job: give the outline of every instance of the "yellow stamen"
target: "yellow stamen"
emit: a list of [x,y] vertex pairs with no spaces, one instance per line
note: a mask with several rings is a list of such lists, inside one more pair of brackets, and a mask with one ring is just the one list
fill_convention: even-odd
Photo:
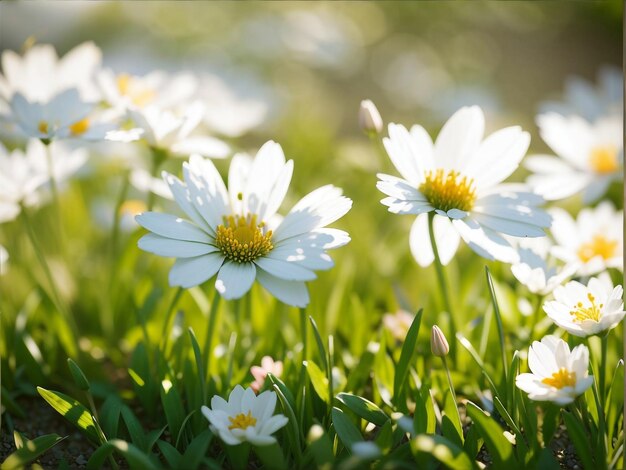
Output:
[[129,215],[133,216],[138,214],[147,210],[147,206],[143,201],[139,200],[127,200],[120,206],[119,211],[119,215]]
[[250,426],[254,426],[258,420],[252,416],[249,410],[247,416],[242,413],[239,414],[234,417],[227,417],[231,423],[228,429],[230,430],[235,429],[245,429]]
[[476,191],[474,180],[465,176],[454,170],[437,169],[428,171],[425,176],[425,181],[419,186],[419,190],[433,207],[440,210],[445,211],[456,209],[468,211],[473,208],[476,198]]
[[614,256],[618,245],[618,241],[605,238],[602,234],[598,234],[593,236],[591,241],[581,245],[577,253],[580,260],[586,263],[594,257],[599,256],[606,260]]
[[156,94],[154,90],[145,86],[137,79],[128,74],[120,74],[117,78],[117,84],[118,90],[121,95],[129,98],[133,104],[139,107],[145,106],[154,100]]
[[90,124],[89,118],[85,118],[81,120],[76,122],[69,126],[70,131],[72,135],[76,136],[84,134],[89,128]]
[[584,306],[582,302],[578,302],[569,313],[573,316],[573,321],[576,323],[581,323],[585,320],[592,320],[596,322],[600,321],[602,309],[605,306],[602,304],[596,304],[594,296],[588,292],[587,297],[590,303],[590,306]]
[[38,124],[38,129],[40,133],[44,134],[48,134],[49,129],[49,125],[47,121],[41,120]]
[[553,373],[552,377],[544,378],[541,382],[555,388],[560,389],[567,387],[574,387],[576,383],[576,373],[568,371],[567,369],[562,367],[557,372]]
[[597,173],[605,174],[612,173],[618,170],[619,166],[618,159],[618,149],[614,146],[607,145],[594,148],[589,157],[589,162],[593,170]]
[[266,254],[273,249],[271,230],[264,234],[262,230],[265,224],[257,224],[256,214],[248,217],[236,216],[229,216],[224,218],[224,224],[217,227],[217,232],[215,241],[216,245],[227,259],[240,263],[250,262]]

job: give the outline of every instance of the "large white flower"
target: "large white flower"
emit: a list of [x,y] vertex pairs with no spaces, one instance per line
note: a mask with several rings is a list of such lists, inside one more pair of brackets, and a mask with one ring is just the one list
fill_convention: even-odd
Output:
[[557,287],[554,292],[554,300],[544,304],[544,310],[551,319],[559,326],[575,336],[585,337],[607,331],[617,326],[624,316],[622,297],[623,289],[619,285],[614,287],[609,276],[606,274],[598,278],[591,278],[586,286],[576,281],[569,282],[564,286]]
[[201,121],[204,109],[200,103],[194,103],[187,107],[179,114],[169,110],[164,110],[154,106],[150,106],[140,109],[129,109],[129,115],[132,120],[143,132],[142,137],[151,148],[180,156],[186,156],[192,154],[198,154],[206,157],[219,158],[225,158],[230,152],[229,146],[222,141],[212,137],[191,135],[193,131],[197,128]]
[[210,423],[210,429],[222,439],[227,445],[236,445],[246,442],[259,446],[273,445],[277,439],[271,435],[288,423],[288,418],[281,414],[274,415],[275,408],[277,400],[276,393],[272,391],[266,391],[257,396],[251,388],[244,389],[238,384],[230,394],[227,402],[219,396],[214,396],[211,401],[211,408],[202,405],[201,411]]
[[549,101],[541,105],[541,112],[556,112],[565,116],[578,115],[593,122],[599,118],[611,115],[621,116],[622,112],[623,90],[623,77],[621,69],[614,67],[604,67],[599,70],[598,77],[598,82],[596,86],[586,80],[579,77],[569,77],[565,84],[565,93],[562,101]]
[[[59,143],[54,142],[47,148],[38,139],[29,141],[25,151],[17,149],[9,153],[0,143],[0,222],[11,220],[19,215],[22,205],[31,206],[40,203],[45,194],[43,191],[50,182],[50,170],[48,166],[50,160],[53,164],[53,175],[58,186],[81,167],[87,160],[87,153],[83,148],[71,151]],[[45,154],[50,151],[50,158]]]
[[551,231],[556,243],[551,251],[553,255],[566,262],[578,262],[578,274],[585,276],[591,275],[603,271],[607,268],[616,268],[623,271],[623,213],[615,209],[610,202],[604,201],[595,208],[586,208],[581,210],[576,220],[565,210],[558,208],[552,208],[550,212],[553,218]]
[[529,134],[516,126],[498,130],[483,140],[484,126],[484,114],[478,106],[461,108],[445,123],[434,144],[423,127],[416,125],[409,131],[401,125],[389,124],[389,137],[384,139],[384,145],[392,162],[403,178],[379,174],[378,188],[388,196],[381,201],[393,213],[418,215],[412,227],[410,238],[411,251],[420,265],[427,266],[434,260],[428,232],[428,212],[435,211],[434,232],[442,263],[447,264],[454,255],[461,237],[476,252],[483,257],[508,262],[518,261],[518,253],[501,234],[519,237],[540,237],[545,235],[542,228],[550,226],[550,217],[537,207],[543,203],[543,198],[527,190],[525,186],[517,184],[499,184],[514,172],[527,149],[530,141]]
[[542,155],[529,156],[524,163],[525,167],[534,173],[527,179],[527,183],[548,200],[562,199],[582,192],[583,202],[588,203],[598,199],[604,194],[612,181],[621,179],[622,173],[623,145],[622,116],[603,117],[592,124],[577,116],[564,117],[555,113],[548,113],[538,116],[537,121],[542,138],[558,156]]
[[93,101],[97,99],[99,94],[96,88],[94,79],[102,59],[102,51],[92,42],[86,42],[70,50],[63,58],[59,58],[53,46],[48,44],[37,44],[31,47],[21,56],[13,51],[7,50],[2,53],[2,74],[0,74],[0,97],[9,102],[15,93],[21,93],[27,100],[35,102],[48,102],[61,92],[73,88],[79,90],[81,97],[86,100]]
[[315,270],[328,270],[334,265],[326,251],[346,244],[350,239],[347,233],[336,229],[323,228],[346,214],[352,204],[351,200],[342,196],[342,191],[329,184],[310,193],[299,201],[283,219],[276,214],[288,190],[293,170],[293,160],[286,161],[281,146],[271,141],[262,146],[253,161],[239,154],[231,161],[228,189],[211,161],[195,155],[183,164],[184,182],[166,172],[162,173],[177,203],[186,214],[189,221],[173,215],[148,212],[137,217],[138,223],[152,232],[139,239],[139,248],[161,256],[178,258],[169,274],[170,285],[190,287],[203,283],[217,274],[216,289],[226,299],[240,298],[250,289],[255,279],[277,298],[288,304],[301,307],[308,305],[309,297],[305,282],[316,278]]
[[586,346],[581,344],[570,351],[568,344],[564,341],[554,336],[549,335],[542,338],[541,342],[534,341],[528,352],[528,364],[532,373],[524,373],[517,376],[516,381],[517,387],[529,394],[530,399],[538,401],[551,401],[560,405],[565,405],[573,402],[575,398],[585,392],[593,384],[593,376],[588,376],[589,358],[589,352]]

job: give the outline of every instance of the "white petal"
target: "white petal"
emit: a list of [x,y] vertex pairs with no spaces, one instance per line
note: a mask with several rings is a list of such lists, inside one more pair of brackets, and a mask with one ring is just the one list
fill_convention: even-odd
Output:
[[211,253],[206,255],[192,258],[183,258],[177,259],[169,273],[169,282],[171,286],[180,286],[187,288],[199,285],[211,278],[218,272],[224,261],[224,256],[220,253]]
[[218,292],[227,300],[240,298],[249,291],[255,279],[257,269],[253,263],[239,263],[226,261],[219,270],[215,286]]
[[141,226],[160,236],[168,238],[205,243],[210,243],[213,241],[206,232],[189,222],[173,215],[153,212],[146,212],[136,216],[135,219]]
[[143,250],[160,256],[167,257],[185,258],[194,257],[216,252],[217,248],[209,244],[181,240],[177,240],[163,237],[155,234],[149,233],[140,238],[138,242],[138,247]]
[[483,136],[484,130],[484,115],[481,109],[475,106],[461,108],[445,123],[438,136],[435,143],[435,167],[442,168],[448,170],[452,169],[463,170],[468,161],[467,158],[477,150]]
[[260,269],[257,269],[257,278],[261,285],[279,300],[289,305],[302,308],[307,306],[309,302],[309,296],[308,291],[304,282],[296,281],[286,281],[275,277],[267,273]]
[[295,263],[281,260],[264,257],[255,260],[255,264],[270,274],[281,279],[292,281],[308,281],[316,279],[315,273]]
[[518,261],[519,257],[517,253],[506,240],[494,232],[481,226],[478,222],[472,219],[457,219],[452,222],[465,242],[479,255],[491,260],[495,259],[507,263],[513,263]]
[[219,158],[226,158],[230,152],[230,147],[224,142],[215,138],[204,136],[197,136],[193,137],[189,137],[172,145],[170,150],[175,154],[187,156],[194,154],[200,155],[204,157]]

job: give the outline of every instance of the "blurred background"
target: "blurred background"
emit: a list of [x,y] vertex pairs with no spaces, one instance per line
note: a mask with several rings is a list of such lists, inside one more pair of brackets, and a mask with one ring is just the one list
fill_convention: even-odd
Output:
[[[577,75],[594,82],[601,66],[622,66],[622,2],[165,2],[19,2],[3,1],[0,5],[0,49],[19,50],[33,41],[53,44],[61,55],[83,41],[92,40],[104,50],[104,64],[116,71],[143,74],[156,69],[209,73],[222,78],[236,98],[246,104],[234,121],[255,115],[260,123],[244,133],[223,129],[222,134],[237,150],[255,151],[265,140],[274,139],[282,145],[288,158],[296,160],[291,193],[283,208],[283,213],[301,196],[323,184],[334,183],[356,202],[352,211],[335,226],[350,231],[353,243],[333,254],[337,267],[312,284],[313,309],[336,309],[329,322],[339,322],[341,308],[363,301],[374,304],[361,307],[382,312],[397,308],[397,296],[391,292],[403,292],[412,306],[422,305],[434,289],[434,271],[419,268],[409,253],[408,238],[412,217],[393,217],[379,202],[382,196],[375,187],[377,171],[395,173],[389,162],[358,128],[357,113],[361,99],[373,99],[386,123],[423,124],[434,136],[445,120],[462,105],[479,104],[487,114],[487,131],[518,123],[532,133],[531,153],[549,151],[538,135],[534,120],[540,102],[561,97],[567,76]],[[90,277],[97,266],[97,244],[85,242],[85,228],[76,222],[67,232],[78,240],[74,247],[78,256],[87,258],[74,275]],[[458,277],[460,269],[480,272],[484,263],[465,248],[450,268],[452,278]],[[169,261],[150,259],[160,266],[155,275],[165,288]],[[180,170],[180,159],[166,164],[173,171]],[[8,294],[16,300],[26,292],[19,289]],[[228,161],[217,163],[224,175]],[[381,316],[374,315],[370,323],[377,324]],[[327,289],[340,283],[342,289]],[[88,299],[79,302],[88,309]],[[96,197],[83,191],[82,197]]]

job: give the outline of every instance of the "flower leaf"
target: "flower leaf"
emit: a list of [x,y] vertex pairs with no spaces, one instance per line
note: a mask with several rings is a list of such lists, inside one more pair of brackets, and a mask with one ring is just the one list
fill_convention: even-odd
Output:
[[77,427],[82,431],[95,443],[99,443],[99,439],[95,424],[90,411],[78,401],[62,393],[45,389],[41,387],[37,387],[38,392],[47,403],[66,419]]

